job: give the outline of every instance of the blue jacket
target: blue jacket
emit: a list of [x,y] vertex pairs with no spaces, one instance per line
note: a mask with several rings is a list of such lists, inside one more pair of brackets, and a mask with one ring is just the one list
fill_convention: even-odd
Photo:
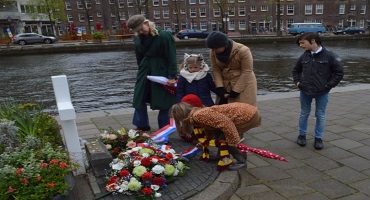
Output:
[[211,96],[211,91],[215,93],[216,91],[215,85],[212,76],[208,73],[203,79],[199,80],[193,80],[190,84],[184,77],[180,76],[179,76],[177,84],[177,101],[180,102],[183,97],[189,94],[194,94],[198,96],[201,100],[203,105],[208,106],[213,106],[214,102]]
[[295,85],[299,82],[299,89],[303,92],[308,95],[317,95],[322,94],[328,92],[340,82],[344,76],[343,69],[342,65],[338,58],[331,52],[324,48],[319,52],[315,55],[312,55],[310,51],[305,51],[298,60],[292,72]]

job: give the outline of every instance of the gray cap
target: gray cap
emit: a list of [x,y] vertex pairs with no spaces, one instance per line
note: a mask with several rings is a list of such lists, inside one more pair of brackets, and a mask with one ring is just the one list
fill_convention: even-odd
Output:
[[145,20],[145,17],[142,15],[134,15],[130,17],[127,22],[127,27],[131,29],[132,29],[132,31],[136,32],[141,29],[143,24]]

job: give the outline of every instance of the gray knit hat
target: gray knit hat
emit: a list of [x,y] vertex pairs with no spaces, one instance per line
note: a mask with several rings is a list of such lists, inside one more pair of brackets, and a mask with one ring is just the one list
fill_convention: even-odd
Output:
[[127,22],[127,27],[131,29],[132,29],[133,32],[136,32],[141,29],[143,24],[145,20],[145,17],[142,15],[134,15],[130,17]]
[[206,40],[206,46],[211,49],[215,49],[223,47],[227,47],[228,45],[228,36],[223,33],[218,31],[214,31],[209,34]]

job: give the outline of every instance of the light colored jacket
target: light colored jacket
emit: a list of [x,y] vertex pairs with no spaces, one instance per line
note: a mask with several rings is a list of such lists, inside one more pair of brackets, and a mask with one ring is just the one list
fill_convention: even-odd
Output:
[[[257,84],[256,77],[253,70],[253,58],[250,50],[247,46],[233,41],[233,45],[229,59],[229,64],[226,64],[218,60],[214,51],[212,49],[210,53],[210,58],[213,71],[214,80],[216,87],[223,87],[229,92],[232,90],[240,94],[235,98],[228,98],[228,103],[235,102],[240,102],[247,103],[251,105],[257,106]],[[216,103],[220,102],[219,101],[220,97],[216,97]]]

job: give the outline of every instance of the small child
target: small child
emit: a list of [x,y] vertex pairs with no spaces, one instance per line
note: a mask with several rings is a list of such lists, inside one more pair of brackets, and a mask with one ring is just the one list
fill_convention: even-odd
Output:
[[215,85],[212,77],[210,73],[208,73],[209,69],[208,65],[204,61],[202,54],[186,54],[185,52],[184,58],[184,62],[180,66],[180,75],[178,79],[177,88],[177,101],[180,103],[183,97],[189,94],[194,94],[198,96],[201,100],[203,105],[208,106],[213,106],[214,102],[211,96],[211,91],[216,93]]

